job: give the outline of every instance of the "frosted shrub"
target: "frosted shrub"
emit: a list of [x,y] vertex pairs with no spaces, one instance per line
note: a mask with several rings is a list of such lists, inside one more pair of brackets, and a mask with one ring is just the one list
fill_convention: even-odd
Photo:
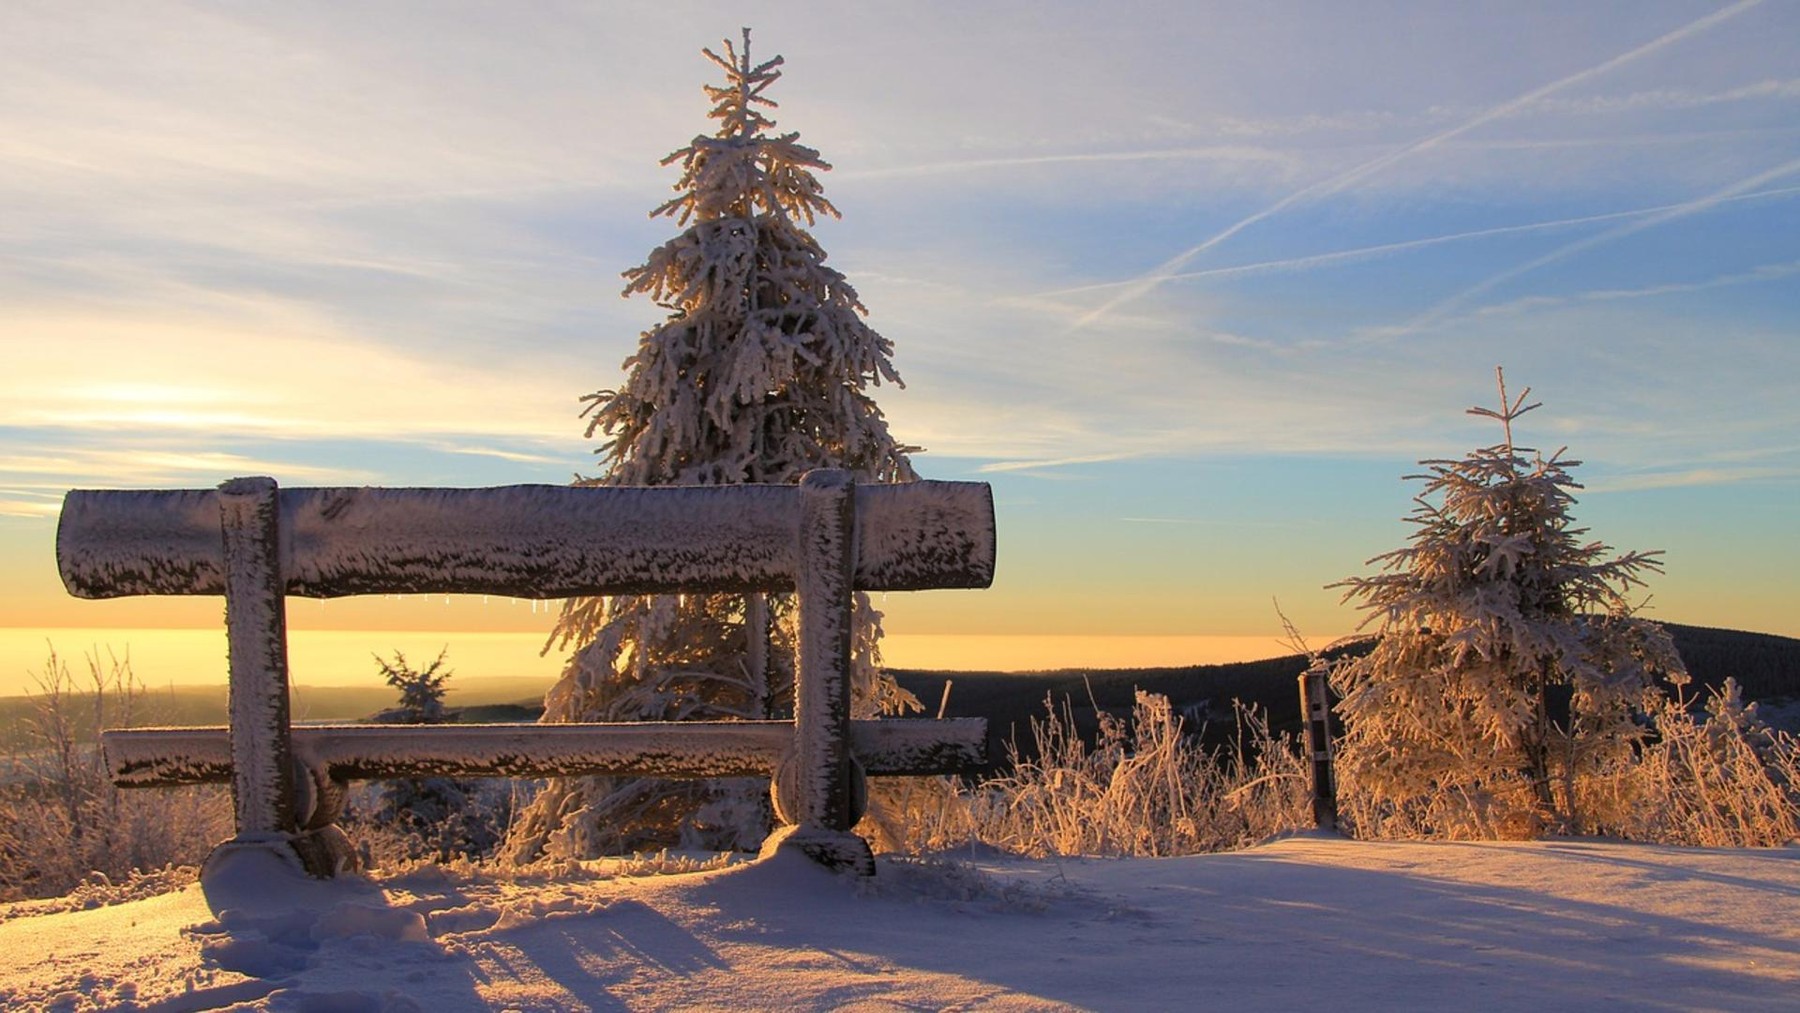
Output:
[[1234,749],[1210,753],[1185,736],[1182,721],[1164,696],[1139,692],[1129,721],[1103,714],[1097,743],[1089,748],[1076,733],[1066,702],[1061,713],[1047,700],[1047,716],[1031,724],[1039,756],[1028,761],[1013,753],[1013,773],[961,790],[951,782],[927,782],[901,797],[907,808],[886,814],[877,842],[890,845],[898,835],[909,851],[942,850],[974,841],[1029,855],[1169,856],[1240,848],[1279,832],[1311,825],[1308,769],[1293,739],[1271,735],[1262,716],[1240,706],[1238,743]]
[[129,659],[110,655],[105,665],[96,654],[88,656],[89,683],[82,687],[52,648],[44,672],[36,676],[37,688],[22,750],[8,759],[0,773],[0,900],[63,895],[86,883],[91,892],[116,884],[146,881],[144,875],[179,886],[183,877],[164,871],[173,866],[197,866],[215,842],[230,836],[230,801],[218,786],[196,786],[147,792],[122,792],[111,785],[98,744],[98,729],[130,726],[150,704],[131,671]]
[[870,778],[867,783],[868,807],[864,818],[853,831],[870,841],[874,851],[918,854],[949,850],[979,840],[968,799],[969,791],[953,776],[925,777]]
[[447,683],[453,671],[444,667],[447,656],[447,647],[424,669],[415,668],[400,651],[396,651],[391,662],[377,655],[374,659],[385,682],[399,693],[399,706],[378,716],[382,721],[406,724],[434,724],[443,722],[447,716],[444,701],[447,691]]
[[1800,843],[1800,741],[1790,734],[1771,730],[1757,718],[1754,704],[1745,705],[1735,681],[1731,680],[1709,695],[1701,715],[1692,715],[1681,699],[1667,700],[1655,713],[1656,738],[1633,769],[1626,795],[1633,806],[1616,830],[1622,836],[1665,843],[1710,847],[1758,847]]
[[[464,781],[446,778],[429,778],[414,782],[365,782],[351,787],[340,825],[353,843],[365,868],[389,871],[431,864],[480,863],[492,860],[518,808],[530,799],[539,782],[494,778]],[[398,805],[390,789],[400,783],[413,783],[415,792],[405,804]]]

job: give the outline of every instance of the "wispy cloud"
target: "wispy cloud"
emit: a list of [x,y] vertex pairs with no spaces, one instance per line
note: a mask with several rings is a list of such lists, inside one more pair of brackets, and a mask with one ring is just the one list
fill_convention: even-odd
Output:
[[[1303,270],[1365,260],[1448,244],[1488,238],[1536,233],[1612,221],[1635,219],[1685,209],[1689,202],[1465,231],[1442,235],[1317,254],[1172,274],[1165,281],[1195,280]],[[1040,293],[1037,298],[1051,299],[1095,291],[1105,291],[1131,286],[1133,281],[1117,281],[1069,287]],[[1800,194],[1798,186],[1761,190],[1719,198],[1715,203],[1756,200]]]
[[444,440],[475,432],[533,440],[575,431],[576,395],[556,371],[496,369],[493,365],[440,356],[429,349],[400,349],[362,340],[330,318],[292,302],[265,297],[244,309],[229,306],[176,315],[161,307],[145,313],[99,308],[80,313],[0,313],[0,326],[32,337],[10,352],[10,375],[0,379],[0,425],[70,432],[128,431],[205,436],[258,434],[267,438],[398,437]]
[[93,484],[96,476],[104,476],[107,484],[127,487],[210,485],[229,477],[245,475],[275,475],[286,481],[368,483],[376,478],[373,472],[351,465],[324,467],[285,457],[248,455],[203,449],[175,450],[128,447],[112,449],[67,448],[53,457],[9,454],[0,457],[0,475],[23,476],[2,482],[13,494],[54,495],[60,500],[61,492],[76,485]]
[[1470,300],[1515,279],[1544,267],[1651,228],[1704,212],[1800,171],[1800,158],[1796,158],[1693,200],[1674,205],[1595,235],[1572,242],[1517,266],[1495,274],[1439,302],[1390,333],[1396,336],[1415,333],[1439,323]]
[[443,445],[438,448],[449,453],[472,456],[489,457],[514,463],[535,464],[565,464],[568,460],[564,457],[533,453],[528,453],[492,447]]
[[1306,187],[1239,221],[1170,259],[1127,285],[1122,292],[1075,321],[1074,330],[1090,327],[1118,308],[1145,296],[1175,276],[1196,257],[1226,241],[1247,228],[1305,202],[1334,194],[1403,160],[1428,151],[1487,124],[1518,113],[1542,99],[1643,58],[1711,28],[1760,4],[1763,0],[1744,0],[1695,20],[1627,52],[1493,106],[1459,124]]
[[[1465,120],[1480,113],[1480,109],[1436,105],[1409,112],[1391,109],[1364,109],[1325,114],[1315,113],[1257,118],[1219,117],[1203,122],[1169,121],[1170,127],[1185,132],[1272,139],[1332,135],[1369,134]],[[1669,87],[1579,97],[1543,96],[1534,103],[1533,112],[1553,116],[1608,117],[1626,113],[1683,111],[1750,102],[1784,102],[1800,100],[1800,79],[1772,78],[1751,84],[1715,90]],[[1506,143],[1480,141],[1475,144]]]
[[1292,153],[1267,148],[1240,146],[1204,146],[1123,151],[1028,155],[966,159],[850,170],[836,173],[833,180],[863,180],[1012,170],[1036,166],[1077,165],[1158,162],[1223,162],[1273,166],[1290,173],[1300,167],[1302,160]]
[[1800,468],[1769,466],[1737,466],[1731,467],[1701,466],[1675,471],[1632,475],[1613,478],[1587,485],[1585,491],[1589,493],[1600,494],[1675,488],[1730,485],[1773,480],[1790,481],[1800,477]]
[[1668,296],[1750,284],[1759,284],[1800,275],[1800,260],[1760,265],[1747,271],[1729,273],[1695,281],[1671,282],[1633,288],[1596,289],[1570,296],[1529,296],[1508,302],[1485,305],[1470,312],[1471,317],[1516,315],[1520,313],[1554,308],[1583,302],[1595,303]]
[[1619,95],[1602,95],[1577,98],[1547,98],[1541,104],[1546,111],[1586,115],[1606,115],[1644,110],[1687,110],[1748,101],[1800,101],[1800,79],[1767,79],[1747,85],[1716,91],[1699,91],[1689,88],[1661,88],[1637,91]]
[[1121,452],[1117,453],[1103,453],[1057,458],[994,461],[984,464],[976,469],[978,473],[994,474],[1005,473],[1017,473],[1034,474],[1088,464],[1104,463],[1130,459],[1138,455],[1132,453]]
[[60,500],[37,500],[12,498],[5,490],[0,490],[0,516],[41,520],[54,518],[60,515],[62,505]]

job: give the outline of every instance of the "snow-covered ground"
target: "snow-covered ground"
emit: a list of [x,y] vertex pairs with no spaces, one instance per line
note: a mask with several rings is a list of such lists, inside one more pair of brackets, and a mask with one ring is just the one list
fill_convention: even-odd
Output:
[[1300,835],[1236,853],[1165,859],[1031,861],[973,856],[927,862],[883,858],[874,880],[837,877],[790,855],[688,875],[624,878],[587,868],[520,880],[433,869],[382,879],[311,885],[306,906],[281,912],[210,911],[199,887],[110,907],[36,916],[0,908],[1,1007],[21,1008],[360,1010],[821,1009],[1336,1009],[1794,1009],[1800,1006],[1800,850],[1700,851],[1583,840],[1524,843],[1366,843]]

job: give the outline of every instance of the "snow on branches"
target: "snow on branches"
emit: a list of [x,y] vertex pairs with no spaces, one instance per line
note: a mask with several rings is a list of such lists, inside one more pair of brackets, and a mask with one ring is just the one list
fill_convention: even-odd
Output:
[[[866,309],[842,274],[825,265],[826,254],[807,229],[820,215],[839,216],[815,175],[831,167],[794,132],[776,134],[767,89],[780,78],[781,57],[754,63],[747,28],[740,43],[702,51],[724,74],[723,84],[704,86],[717,129],[669,155],[662,164],[681,166],[674,197],[650,214],[673,219],[682,230],[649,253],[644,263],[624,273],[624,296],[644,295],[668,312],[624,363],[625,383],[584,397],[588,438],[599,438],[600,485],[790,484],[815,467],[848,468],[863,482],[912,482],[911,447],[896,442],[869,391],[885,383],[901,385],[890,342],[864,323]],[[550,642],[576,649],[547,702],[546,721],[777,717],[790,709],[795,654],[794,604],[787,595],[687,595],[572,599],[567,602]],[[636,783],[585,789],[571,784],[555,786],[526,817],[516,852],[525,857],[566,850],[593,851],[604,838],[631,845],[686,842],[753,848],[766,813],[717,795],[683,801]],[[879,667],[880,614],[858,593],[852,629],[854,710],[860,717],[918,707]],[[655,825],[649,836],[622,832],[631,819]]]
[[1410,522],[1415,528],[1408,545],[1370,560],[1379,572],[1338,583],[1380,629],[1371,653],[1338,663],[1333,675],[1345,728],[1339,775],[1383,805],[1416,808],[1414,826],[1438,832],[1486,836],[1578,829],[1583,823],[1578,783],[1583,775],[1627,754],[1642,735],[1641,717],[1659,692],[1656,677],[1686,678],[1666,631],[1634,616],[1629,593],[1661,568],[1657,552],[1615,552],[1572,520],[1575,461],[1515,444],[1514,422],[1540,405],[1526,402],[1530,389],[1509,399],[1503,373],[1497,373],[1501,407],[1468,410],[1502,424],[1503,440],[1457,460],[1427,460]]
[[626,272],[625,295],[645,295],[670,312],[667,319],[642,335],[637,352],[625,362],[627,384],[587,396],[588,435],[604,434],[598,452],[607,466],[603,480],[613,484],[720,484],[794,481],[805,470],[827,464],[851,469],[867,481],[905,481],[914,478],[906,447],[896,444],[868,390],[885,382],[904,386],[891,361],[893,345],[864,322],[865,308],[843,275],[825,265],[826,253],[803,227],[821,213],[837,216],[812,171],[830,168],[793,133],[770,136],[774,124],[755,107],[775,105],[762,92],[777,78],[780,59],[751,64],[747,29],[741,53],[727,41],[724,58],[708,49],[705,54],[727,73],[727,86],[706,88],[721,128],[664,159],[684,166],[676,197],[651,213],[675,218],[685,229],[651,253],[644,264]]

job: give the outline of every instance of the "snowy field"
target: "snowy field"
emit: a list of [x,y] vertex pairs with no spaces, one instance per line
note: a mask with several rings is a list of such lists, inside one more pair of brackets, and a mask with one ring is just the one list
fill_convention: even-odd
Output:
[[1028,861],[994,857],[928,862],[884,859],[874,881],[839,878],[789,856],[686,875],[626,879],[580,868],[557,878],[513,881],[433,869],[382,880],[316,885],[306,908],[256,914],[210,911],[198,888],[104,908],[44,915],[0,908],[0,949],[12,964],[0,989],[5,1009],[534,1010],[638,1009],[1387,1010],[1396,1008],[1737,1010],[1794,1009],[1800,1002],[1800,850],[1700,851],[1582,840],[1523,843],[1366,843],[1302,835],[1236,853],[1168,859]]

